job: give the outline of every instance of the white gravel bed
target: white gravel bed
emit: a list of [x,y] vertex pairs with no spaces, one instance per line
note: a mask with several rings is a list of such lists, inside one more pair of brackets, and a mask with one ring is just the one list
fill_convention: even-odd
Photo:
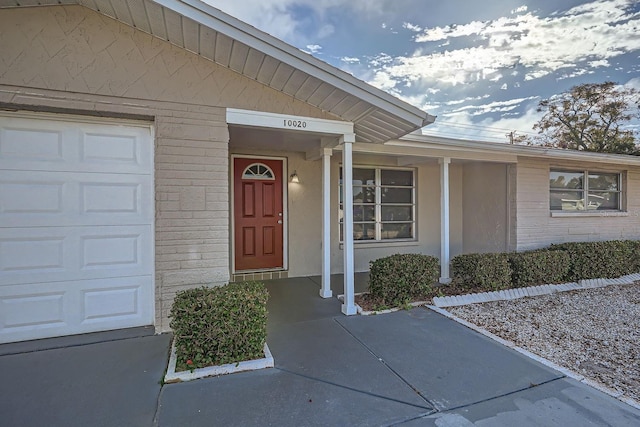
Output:
[[615,285],[602,288],[573,291],[506,301],[500,301],[447,308],[449,312],[502,338],[513,342],[518,346],[616,391],[626,397],[640,401],[640,281],[630,285]]

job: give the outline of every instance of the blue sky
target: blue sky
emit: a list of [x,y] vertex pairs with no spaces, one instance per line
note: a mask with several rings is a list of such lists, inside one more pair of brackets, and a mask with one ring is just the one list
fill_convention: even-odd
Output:
[[541,116],[534,110],[538,102],[584,82],[596,83],[609,80],[640,89],[640,2],[632,0],[513,0],[493,1],[451,0],[205,0],[210,4],[434,115],[438,116],[435,124],[424,129],[423,133],[451,137],[481,139],[486,141],[507,142],[506,133],[533,134],[532,126]]

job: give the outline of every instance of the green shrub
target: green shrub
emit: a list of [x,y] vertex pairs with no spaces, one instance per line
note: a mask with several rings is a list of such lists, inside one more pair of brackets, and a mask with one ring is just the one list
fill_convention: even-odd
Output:
[[570,266],[568,253],[564,251],[539,250],[509,254],[509,261],[512,272],[511,277],[511,287],[524,287],[567,282]]
[[371,296],[385,306],[395,307],[406,304],[413,299],[426,295],[432,291],[434,283],[438,282],[439,272],[439,264],[438,259],[432,256],[417,254],[396,254],[370,262],[369,289]]
[[629,240],[619,241],[612,241],[567,243],[551,245],[550,249],[565,251],[569,256],[569,279],[575,281],[583,279],[606,278],[613,278],[633,273],[640,272],[640,242]]
[[451,262],[451,270],[452,280],[455,285],[469,289],[478,288],[498,290],[509,288],[511,280],[511,270],[508,259],[508,254],[504,253],[484,253],[480,254],[465,254],[454,257]]
[[176,295],[170,314],[177,356],[177,370],[185,370],[255,359],[264,357],[263,349],[266,339],[266,326],[267,312],[266,307],[268,293],[263,283],[255,282],[245,282],[243,283],[232,283],[225,286],[209,288],[205,287],[183,291]]

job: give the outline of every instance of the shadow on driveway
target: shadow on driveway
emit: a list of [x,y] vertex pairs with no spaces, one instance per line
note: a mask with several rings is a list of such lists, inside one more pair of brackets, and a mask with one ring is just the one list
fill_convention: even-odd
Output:
[[0,387],[0,426],[136,426],[152,426],[168,355],[170,335],[139,335],[137,329],[128,331],[134,336],[128,338],[120,331],[44,340],[25,343],[7,344],[0,346],[0,371],[2,375]]

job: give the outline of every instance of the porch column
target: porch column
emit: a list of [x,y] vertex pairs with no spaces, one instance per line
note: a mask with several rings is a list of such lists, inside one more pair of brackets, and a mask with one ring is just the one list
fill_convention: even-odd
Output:
[[451,282],[449,269],[450,257],[450,219],[449,186],[449,165],[452,159],[448,158],[439,158],[440,170],[441,198],[441,255],[440,257],[441,271],[440,283],[446,284]]
[[341,309],[343,314],[348,315],[353,315],[357,313],[354,300],[354,252],[353,229],[353,195],[352,178],[353,174],[352,153],[352,145],[355,140],[355,134],[346,134],[339,140],[343,147],[342,154],[343,172],[342,176],[343,184],[343,245],[344,267],[344,301]]
[[322,276],[320,294],[321,298],[328,298],[332,297],[332,291],[330,285],[330,278],[331,270],[330,266],[331,246],[331,212],[330,205],[331,201],[330,164],[332,152],[332,148],[324,148],[322,155],[322,201],[323,205],[322,214]]

